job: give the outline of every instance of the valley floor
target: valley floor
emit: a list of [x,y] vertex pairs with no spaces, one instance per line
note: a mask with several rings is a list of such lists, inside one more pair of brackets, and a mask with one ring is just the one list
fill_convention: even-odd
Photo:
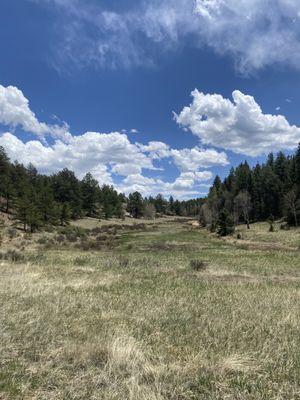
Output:
[[[268,232],[268,224],[254,224],[249,232],[243,227],[239,228],[242,239],[220,239],[183,221],[168,221],[102,234],[94,242],[104,240],[106,244],[99,248],[77,245],[82,238],[72,238],[69,243],[63,238],[50,239],[54,234],[12,238],[2,244],[3,254],[0,263],[0,399],[77,400],[222,400],[275,400],[300,399],[300,230],[281,231],[276,224],[276,232]],[[9,247],[20,247],[14,253]]]

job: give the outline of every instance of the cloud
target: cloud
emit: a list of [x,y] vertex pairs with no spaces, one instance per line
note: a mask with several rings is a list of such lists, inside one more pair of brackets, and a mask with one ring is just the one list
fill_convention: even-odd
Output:
[[154,141],[150,141],[147,145],[139,144],[140,143],[137,144],[141,150],[145,153],[148,153],[151,158],[154,159],[160,159],[169,157],[171,155],[170,146],[164,143],[165,142]]
[[214,166],[225,166],[229,164],[227,156],[224,152],[220,153],[213,149],[204,149],[197,147],[190,149],[180,149],[182,150],[172,149],[171,154],[174,160],[175,165],[182,171],[196,171],[200,168],[208,168]]
[[[127,194],[131,192],[138,191],[145,196],[154,195],[160,193],[166,196],[172,195],[179,198],[183,198],[200,195],[199,185],[206,187],[204,183],[211,179],[213,175],[210,171],[182,172],[175,181],[169,182],[162,179],[147,177],[141,174],[145,170],[151,170],[155,169],[149,156],[142,152],[139,146],[130,143],[126,135],[118,133],[103,134],[94,132],[88,132],[80,136],[72,137],[67,144],[57,139],[52,146],[46,146],[38,140],[34,140],[24,143],[13,134],[6,132],[0,136],[0,146],[4,147],[11,160],[16,160],[26,165],[30,163],[34,164],[40,172],[48,174],[55,173],[66,167],[74,171],[80,179],[89,171],[101,184],[109,184],[114,185],[116,189]],[[124,177],[119,184],[114,182],[113,174]]]
[[161,194],[166,197],[173,196],[177,198],[187,198],[190,196],[199,196],[203,194],[200,190],[201,186],[205,187],[210,186],[202,182],[206,182],[212,179],[213,175],[210,171],[203,171],[199,172],[183,172],[172,182],[166,182],[160,179],[146,177],[139,174],[130,175],[123,180],[122,184],[118,185],[117,188],[122,192],[128,194],[137,191],[141,193],[144,196]]
[[141,166],[140,165],[136,165],[132,163],[123,163],[125,164],[118,163],[113,166],[112,171],[115,174],[122,176],[126,176],[131,175],[140,174],[141,170]]
[[155,64],[155,55],[175,51],[185,46],[202,47],[207,44],[220,54],[229,54],[234,58],[237,68],[245,74],[274,64],[274,63],[299,69],[300,63],[300,5],[298,0],[166,0],[138,0],[130,7],[105,5],[88,0],[33,0],[42,5],[46,4],[57,10],[58,19],[56,37],[60,40],[52,46],[57,50],[57,63],[83,67],[92,65],[113,68]]
[[200,138],[201,142],[206,145],[211,145],[238,153],[252,156],[256,156],[267,153],[271,151],[288,150],[294,149],[300,141],[300,128],[289,124],[286,118],[281,115],[276,115],[264,114],[260,107],[252,96],[246,95],[237,90],[232,93],[233,101],[224,98],[220,95],[216,94],[205,94],[196,90],[192,92],[193,101],[190,106],[184,107],[180,114],[174,116],[178,124],[187,129]]
[[298,0],[269,0],[265,1],[257,0],[196,0],[195,11],[200,17],[202,22],[201,36],[205,42],[221,54],[228,53],[233,56],[239,70],[246,73],[269,66],[275,63],[289,66],[299,69],[300,53],[300,42],[299,38],[300,30],[300,5]]
[[68,132],[69,128],[67,124],[60,125],[48,125],[45,123],[39,122],[35,115],[31,110],[29,106],[29,102],[20,89],[13,86],[3,87],[5,86],[0,85],[0,123],[6,126],[13,127],[13,128],[20,127],[25,131],[36,135],[40,138],[44,138],[45,135],[50,135],[55,138],[62,138],[67,139],[71,136]]
[[50,174],[58,171],[66,167],[73,170],[81,179],[87,171],[91,171],[100,182],[112,183],[111,172],[124,176],[134,173],[141,173],[143,169],[155,169],[150,158],[143,154],[138,147],[130,142],[126,135],[115,132],[109,134],[93,132],[88,132],[82,135],[71,137],[67,144],[57,139],[52,146],[46,146],[37,140],[24,143],[14,135],[10,133],[4,133],[0,138],[0,145],[3,146],[12,160],[17,160],[26,165],[30,163],[34,164],[42,173]]
[[[167,195],[171,194],[177,197],[186,197],[192,195],[199,195],[199,184],[211,179],[213,174],[209,171],[199,171],[200,168],[207,168],[218,165],[228,165],[226,153],[219,153],[213,149],[202,149],[198,147],[191,149],[172,149],[168,144],[158,141],[151,141],[146,144],[132,143],[125,133],[115,132],[108,133],[90,132],[75,136],[63,129],[68,126],[49,125],[39,122],[34,113],[30,110],[29,102],[20,90],[11,86],[6,88],[0,85],[0,123],[7,126],[16,127],[20,126],[24,131],[37,135],[37,140],[23,141],[11,132],[0,133],[0,144],[5,150],[12,161],[17,161],[25,165],[34,164],[41,173],[48,174],[56,173],[64,168],[70,168],[80,178],[90,171],[101,184],[112,184],[119,190],[127,193],[137,190],[146,195],[161,193]],[[166,158],[178,168],[180,172],[179,176],[171,182],[158,178],[147,177],[143,175],[144,171],[162,171],[159,162]],[[49,146],[45,141],[45,135],[51,135],[53,139]],[[59,129],[63,130],[58,134]]]

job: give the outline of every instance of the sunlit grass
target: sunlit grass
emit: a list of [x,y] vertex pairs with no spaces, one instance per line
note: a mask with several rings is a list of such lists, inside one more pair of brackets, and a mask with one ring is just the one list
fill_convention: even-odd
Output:
[[[113,250],[85,252],[70,247],[39,250],[40,258],[29,245],[25,261],[14,263],[0,260],[0,354],[0,399],[84,399],[125,400],[260,399],[300,399],[300,272],[300,253],[296,248],[298,231],[269,233],[266,225],[254,225],[250,233],[246,232],[244,240],[221,240],[202,230],[193,229],[185,224],[170,222],[150,231],[124,231],[121,239]],[[241,244],[255,243],[258,234],[264,242],[293,244],[295,249],[285,250],[256,247],[242,248]],[[196,271],[191,268],[191,260],[205,261],[205,270]]]

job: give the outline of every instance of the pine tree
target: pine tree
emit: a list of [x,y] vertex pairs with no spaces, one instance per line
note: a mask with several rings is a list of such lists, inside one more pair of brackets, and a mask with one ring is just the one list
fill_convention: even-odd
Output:
[[82,205],[85,212],[87,216],[92,217],[94,217],[98,215],[99,208],[99,204],[100,190],[99,185],[96,179],[93,178],[92,174],[88,173],[87,173],[83,179],[81,183],[82,191]]
[[295,183],[297,186],[297,190],[299,194],[300,192],[300,142],[299,144],[294,158],[295,178]]
[[71,208],[68,203],[64,203],[59,206],[59,216],[60,224],[61,226],[68,225],[71,218],[72,213]]
[[129,195],[128,204],[128,212],[135,218],[139,218],[143,215],[144,209],[144,204],[143,199],[140,193],[139,192],[135,192]]
[[226,236],[231,234],[234,233],[235,227],[233,218],[231,214],[224,208],[220,211],[218,219],[218,226],[217,233],[221,236]]
[[30,232],[34,232],[42,226],[42,219],[41,214],[37,205],[36,196],[32,187],[28,187],[24,185],[23,194],[17,200],[15,204],[15,208],[16,212],[15,215],[15,219],[20,222],[23,226],[24,231],[30,230]]

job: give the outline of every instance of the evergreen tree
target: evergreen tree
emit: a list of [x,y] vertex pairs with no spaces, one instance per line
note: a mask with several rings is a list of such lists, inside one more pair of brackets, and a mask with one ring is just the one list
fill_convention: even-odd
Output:
[[144,209],[144,204],[143,199],[140,193],[139,192],[135,192],[129,195],[128,204],[128,212],[135,218],[139,218],[143,215]]
[[231,234],[234,233],[235,227],[233,218],[231,214],[224,208],[220,211],[218,219],[218,226],[217,233],[221,236],[226,236]]
[[24,186],[24,190],[22,195],[17,200],[15,204],[16,213],[14,218],[19,221],[23,226],[24,231],[30,230],[31,233],[35,231],[42,226],[42,219],[41,214],[38,208],[36,199],[36,195],[34,192],[33,188]]
[[295,177],[295,183],[297,186],[297,190],[299,195],[300,193],[300,143],[299,143],[294,159]]
[[72,213],[71,208],[67,202],[64,203],[60,205],[58,210],[60,223],[61,226],[68,225],[71,218]]
[[99,185],[96,179],[94,179],[91,173],[87,173],[83,179],[81,183],[82,195],[82,206],[84,211],[86,215],[90,217],[94,217],[98,215],[99,207],[100,194],[100,190]]
[[157,213],[161,214],[165,214],[166,210],[167,210],[168,204],[166,200],[165,200],[161,194],[158,194],[155,199],[154,201],[154,205]]

